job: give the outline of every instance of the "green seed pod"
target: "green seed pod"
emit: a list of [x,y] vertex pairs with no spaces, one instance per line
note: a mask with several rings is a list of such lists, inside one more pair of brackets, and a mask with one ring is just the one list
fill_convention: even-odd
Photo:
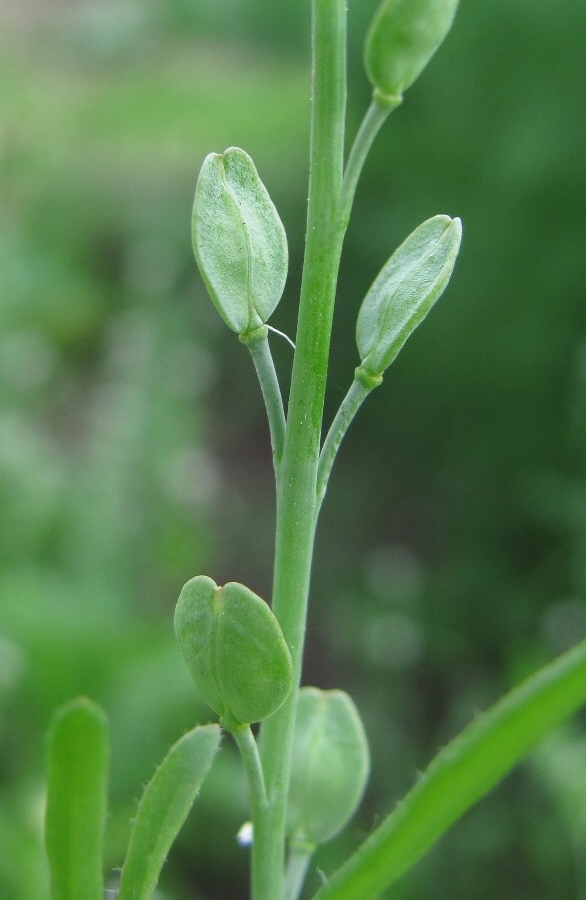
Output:
[[347,694],[339,690],[324,691],[309,686],[300,690],[293,743],[292,766],[288,808],[288,835],[293,842],[313,846],[329,840],[343,828],[354,813],[361,799],[369,774],[369,750],[362,723],[354,703]]
[[222,587],[206,576],[196,576],[182,588],[175,612],[175,630],[180,648],[191,675],[204,700],[221,716],[222,724],[229,730],[263,720],[271,715],[282,705],[290,691],[293,679],[291,658],[278,621],[267,604],[250,590],[239,583],[229,583]]
[[272,314],[282,295],[287,275],[288,253],[285,231],[277,212],[251,158],[240,148],[229,148],[222,154],[209,154],[204,161],[196,186],[192,223],[192,237],[194,253],[202,276],[212,300],[227,325],[238,334],[244,334],[262,326]]
[[453,270],[460,246],[462,229],[460,219],[437,215],[418,226],[389,259],[370,288],[360,308],[357,323],[357,342],[362,367],[369,375],[380,376],[394,359],[410,335],[425,317],[445,289]]
[[414,82],[443,41],[450,30],[458,5],[458,0],[383,0],[371,24],[366,38],[364,60],[367,74],[374,88],[382,95],[399,97]]

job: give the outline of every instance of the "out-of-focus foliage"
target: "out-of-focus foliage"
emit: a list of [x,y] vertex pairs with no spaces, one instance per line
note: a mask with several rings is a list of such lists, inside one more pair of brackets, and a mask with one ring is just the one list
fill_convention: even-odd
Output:
[[[141,26],[124,32],[125,9],[78,8],[42,12],[45,24],[12,22],[3,42],[0,99],[2,125],[0,239],[0,507],[3,524],[0,535],[0,894],[7,900],[46,898],[46,872],[40,842],[44,734],[53,709],[74,694],[86,693],[107,706],[113,729],[112,816],[109,828],[109,865],[121,865],[135,799],[172,741],[196,721],[206,721],[212,714],[196,697],[173,640],[172,613],[180,585],[201,568],[219,571],[223,564],[213,532],[213,508],[225,496],[221,468],[201,434],[215,416],[203,409],[222,372],[214,348],[220,328],[195,275],[189,229],[195,175],[206,149],[225,144],[224,123],[240,121],[236,136],[246,145],[296,146],[302,172],[306,126],[300,115],[291,117],[291,104],[306,106],[301,72],[294,66],[261,65],[224,45],[172,42],[139,8],[127,9]],[[246,813],[246,793],[235,757],[223,750],[200,806],[207,827],[192,852],[188,836],[179,855],[207,859],[203,879],[224,890],[226,858],[245,875],[246,854],[233,839]],[[165,876],[181,897],[188,890],[182,866]],[[259,104],[258,115],[245,111],[250,94]]]
[[[259,392],[247,353],[217,318],[194,269],[188,225],[196,175],[206,153],[237,144],[251,154],[286,226],[291,254],[290,276],[273,324],[293,334],[303,238],[309,100],[308,5],[249,0],[127,0],[123,3],[20,4],[3,0],[0,10],[0,630],[0,896],[5,900],[47,900],[47,882],[40,837],[44,732],[55,706],[82,691],[106,706],[113,725],[112,813],[108,831],[108,865],[120,865],[139,790],[180,733],[212,715],[195,696],[172,640],[172,609],[182,583],[201,570],[220,582],[239,579],[265,597],[270,589],[273,502],[269,443]],[[381,133],[359,188],[343,260],[327,412],[331,419],[357,364],[353,330],[360,302],[377,272],[404,235],[430,215],[459,215],[465,224],[462,252],[448,291],[373,394],[343,446],[322,513],[314,574],[306,682],[349,690],[361,711],[372,748],[372,780],[361,820],[320,853],[317,864],[326,871],[396,802],[439,746],[529,669],[586,634],[586,416],[585,339],[586,103],[582,85],[586,7],[538,0],[462,2],[453,33]],[[472,813],[393,892],[394,900],[560,899],[586,897],[581,848],[586,791],[585,731],[577,721]],[[226,742],[169,862],[161,886],[168,899],[245,897],[247,853],[234,839],[246,812],[246,792],[237,760]],[[356,127],[371,92],[361,64],[361,43],[377,0],[350,0],[350,131]],[[287,344],[271,339],[284,384],[292,358]]]

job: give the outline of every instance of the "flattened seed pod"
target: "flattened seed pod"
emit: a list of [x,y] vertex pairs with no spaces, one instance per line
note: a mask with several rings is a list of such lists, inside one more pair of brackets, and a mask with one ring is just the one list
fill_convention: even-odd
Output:
[[275,207],[250,157],[240,148],[229,148],[222,154],[210,153],[204,161],[196,187],[192,221],[192,237],[194,253],[203,279],[213,302],[227,325],[238,334],[245,334],[264,325],[282,297],[288,269],[288,251],[285,231]]
[[191,675],[204,700],[221,716],[222,724],[228,729],[260,721],[270,716],[282,705],[290,691],[293,679],[291,657],[278,622],[268,605],[249,589],[239,583],[229,583],[222,587],[206,576],[196,576],[182,588],[175,612],[175,629],[180,648]]
[[404,91],[414,82],[443,41],[450,30],[458,5],[458,0],[383,0],[373,19],[366,38],[364,58],[366,71],[373,87],[383,95],[401,97]]
[[369,753],[367,741],[359,714],[351,698],[341,690],[325,691],[308,686],[300,691],[294,737],[291,780],[288,807],[288,833],[292,841],[315,846],[331,839],[343,828],[354,813],[361,799],[369,775]]
[[370,375],[381,375],[394,359],[410,335],[425,317],[447,286],[459,251],[462,229],[460,220],[439,214],[418,226],[389,259],[370,288],[359,310],[356,333],[362,368]]

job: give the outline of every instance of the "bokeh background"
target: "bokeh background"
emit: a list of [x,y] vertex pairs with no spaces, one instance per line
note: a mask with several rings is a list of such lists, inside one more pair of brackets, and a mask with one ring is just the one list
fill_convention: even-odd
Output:
[[[183,731],[212,715],[194,693],[172,642],[172,611],[181,585],[195,573],[244,582],[265,597],[270,592],[274,496],[265,415],[248,353],[220,322],[198,278],[190,249],[190,209],[197,172],[206,152],[239,144],[252,155],[288,230],[291,257],[290,280],[272,324],[294,334],[305,216],[309,99],[309,4],[243,0],[0,0],[0,896],[5,900],[47,900],[47,876],[41,842],[44,735],[54,708],[82,692],[103,704],[111,720],[113,749],[107,867],[112,871],[123,862],[130,816],[155,764]],[[369,400],[343,445],[322,515],[316,554],[305,682],[349,690],[361,710],[372,746],[373,775],[361,813],[343,836],[322,850],[317,865],[328,872],[401,797],[440,746],[521,677],[586,634],[586,105],[584,60],[585,4],[546,0],[462,0],[455,30],[380,135],[361,182],[342,264],[326,415],[330,421],[357,365],[353,328],[361,298],[390,253],[420,221],[439,212],[463,217],[464,245],[450,289]],[[387,894],[395,900],[572,900],[586,897],[586,731],[577,719],[548,740]],[[236,755],[227,741],[164,871],[159,897],[171,900],[238,900],[247,896],[247,853],[234,838],[246,814],[246,789]],[[349,134],[355,131],[369,98],[360,45],[377,0],[350,0]],[[274,338],[274,355],[285,386],[291,366],[291,348]]]

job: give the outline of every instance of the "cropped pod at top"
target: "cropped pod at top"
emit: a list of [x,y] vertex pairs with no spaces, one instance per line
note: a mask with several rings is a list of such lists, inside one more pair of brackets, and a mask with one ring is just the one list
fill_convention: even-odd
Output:
[[227,325],[238,334],[246,334],[265,324],[282,296],[288,270],[288,251],[285,231],[275,207],[259,176],[252,160],[243,150],[233,147],[220,154],[210,153],[204,161],[196,186],[192,223],[192,237],[194,253],[203,279],[213,302]]
[[458,0],[383,0],[372,21],[366,38],[364,60],[367,74],[375,90],[384,96],[401,97],[403,93],[418,77],[449,32],[458,6]]
[[175,629],[180,649],[190,673],[203,698],[221,717],[221,724],[229,730],[268,718],[283,704],[292,686],[293,678],[291,657],[279,624],[268,605],[248,588],[238,583],[228,583],[221,588],[208,576],[198,576],[185,583],[175,610]]
[[378,275],[363,301],[358,316],[356,334],[362,369],[372,376],[380,376],[393,361],[410,335],[425,317],[446,288],[457,258],[461,241],[462,228],[460,219],[439,215],[424,222],[414,230],[393,254]]

